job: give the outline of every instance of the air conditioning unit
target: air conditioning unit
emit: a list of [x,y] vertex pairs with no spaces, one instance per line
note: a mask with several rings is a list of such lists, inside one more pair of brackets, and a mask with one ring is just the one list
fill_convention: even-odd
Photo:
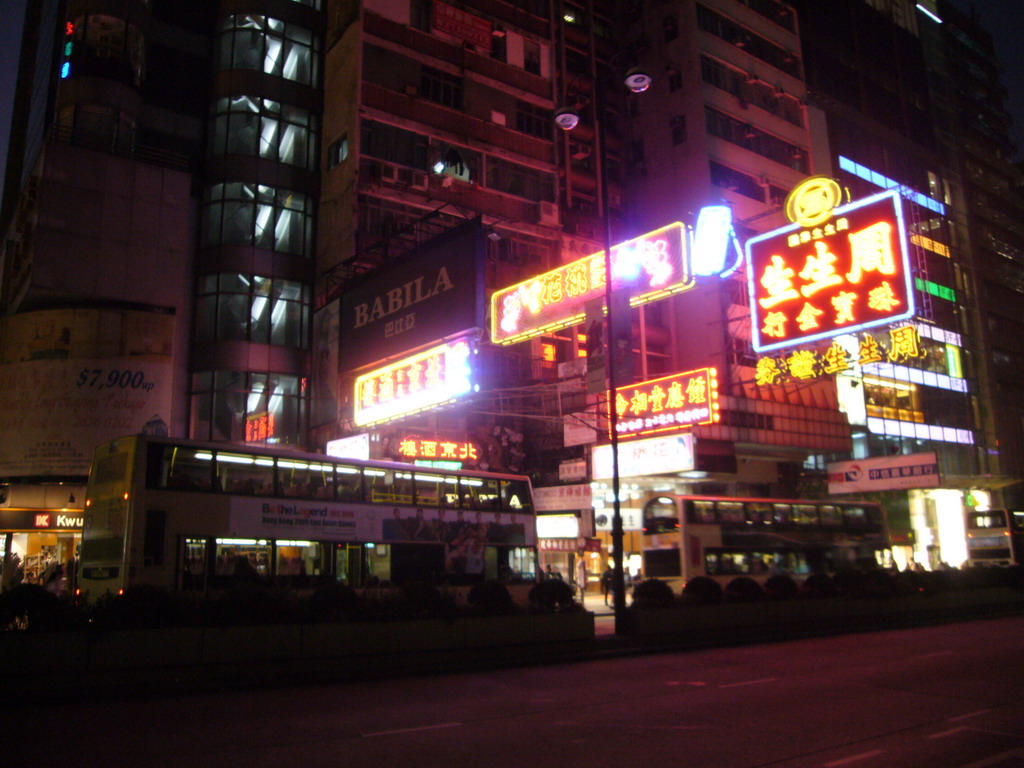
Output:
[[428,186],[428,178],[427,174],[419,172],[413,172],[410,184],[410,188],[418,190],[426,190]]
[[573,159],[577,160],[581,160],[585,159],[591,155],[592,150],[589,145],[574,143],[570,143],[570,152]]
[[560,222],[559,210],[557,204],[549,202],[541,201],[538,205],[537,223],[543,226],[550,226],[555,227],[559,226]]
[[418,86],[414,84],[410,83],[404,86],[404,91],[407,96],[414,97],[418,95]]
[[396,166],[384,164],[380,168],[380,179],[382,183],[394,184],[398,182],[398,169]]

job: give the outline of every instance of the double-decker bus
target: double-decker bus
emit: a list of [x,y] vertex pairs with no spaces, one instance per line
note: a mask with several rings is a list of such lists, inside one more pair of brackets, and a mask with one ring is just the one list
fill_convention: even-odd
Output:
[[648,501],[643,508],[643,577],[659,578],[678,588],[696,576],[708,576],[724,584],[738,576],[748,576],[762,582],[773,574],[786,574],[799,577],[820,571],[829,572],[847,566],[880,562],[889,546],[884,510],[878,503],[862,501],[827,501],[676,495],[662,495]]
[[287,587],[302,587],[327,577],[352,586],[420,581],[461,585],[493,578],[530,582],[536,578],[536,523],[530,480],[525,476],[420,467],[402,463],[340,459],[323,455],[136,435],[107,442],[96,449],[87,486],[79,585],[92,598],[142,582],[179,590],[205,590],[229,586],[243,558],[260,577]]
[[966,513],[965,525],[968,559],[968,565],[1002,565],[1021,564],[1024,560],[1024,511],[1011,511],[1007,509],[991,509],[984,511],[971,510]]

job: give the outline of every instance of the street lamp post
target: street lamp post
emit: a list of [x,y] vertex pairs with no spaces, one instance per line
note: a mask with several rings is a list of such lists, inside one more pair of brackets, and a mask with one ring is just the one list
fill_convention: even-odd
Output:
[[[600,209],[603,220],[603,239],[605,282],[605,335],[611,459],[612,467],[612,491],[613,499],[612,538],[613,580],[612,585],[615,632],[620,635],[626,632],[626,601],[624,571],[624,534],[621,512],[616,393],[618,339],[615,330],[615,323],[624,321],[615,317],[613,306],[613,274],[611,218],[608,212],[607,162],[604,114],[604,97],[599,79],[594,79],[592,104],[594,109],[595,135],[599,167],[598,174]],[[636,67],[627,72],[624,83],[634,93],[644,92],[649,86],[652,79],[643,69]],[[555,114],[556,124],[565,131],[571,130],[579,123],[579,114],[572,108],[563,108]]]

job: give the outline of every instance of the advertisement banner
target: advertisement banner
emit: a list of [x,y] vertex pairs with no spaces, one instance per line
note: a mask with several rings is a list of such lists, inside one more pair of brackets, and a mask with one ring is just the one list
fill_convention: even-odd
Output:
[[341,297],[339,322],[340,356],[347,370],[355,370],[453,336],[468,329],[484,327],[485,298],[482,267],[484,250],[482,229],[475,219],[421,245],[407,257],[352,283]]
[[534,504],[537,512],[589,509],[592,505],[592,492],[590,483],[581,484],[541,487],[534,488]]
[[[633,441],[618,444],[617,457],[620,477],[651,475],[694,470],[693,434],[684,434]],[[592,460],[593,466],[592,475],[593,479],[610,479],[613,475],[613,458],[612,445],[599,445],[593,449]]]
[[941,482],[937,458],[935,452],[890,456],[827,464],[829,494],[838,494],[916,488],[927,488],[938,487]]

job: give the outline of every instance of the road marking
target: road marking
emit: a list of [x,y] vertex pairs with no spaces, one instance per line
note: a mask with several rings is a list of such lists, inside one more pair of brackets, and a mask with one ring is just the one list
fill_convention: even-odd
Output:
[[725,684],[717,686],[720,688],[726,688],[746,686],[767,683],[775,681],[778,679],[773,677],[774,678],[768,678]]
[[933,734],[928,736],[927,738],[932,739],[942,738],[948,736],[964,731],[969,729],[962,727],[958,727],[946,731]]
[[823,764],[825,768],[833,768],[836,766],[844,765],[862,760],[882,754],[884,750],[873,750],[868,752],[862,753],[838,760]]
[[986,710],[981,710],[951,718],[949,718],[947,722],[955,722],[966,719],[975,717],[989,712],[992,710],[984,709]]
[[414,732],[462,726],[462,722],[450,722],[409,728],[376,732],[367,733],[360,735],[364,738],[402,734]]

